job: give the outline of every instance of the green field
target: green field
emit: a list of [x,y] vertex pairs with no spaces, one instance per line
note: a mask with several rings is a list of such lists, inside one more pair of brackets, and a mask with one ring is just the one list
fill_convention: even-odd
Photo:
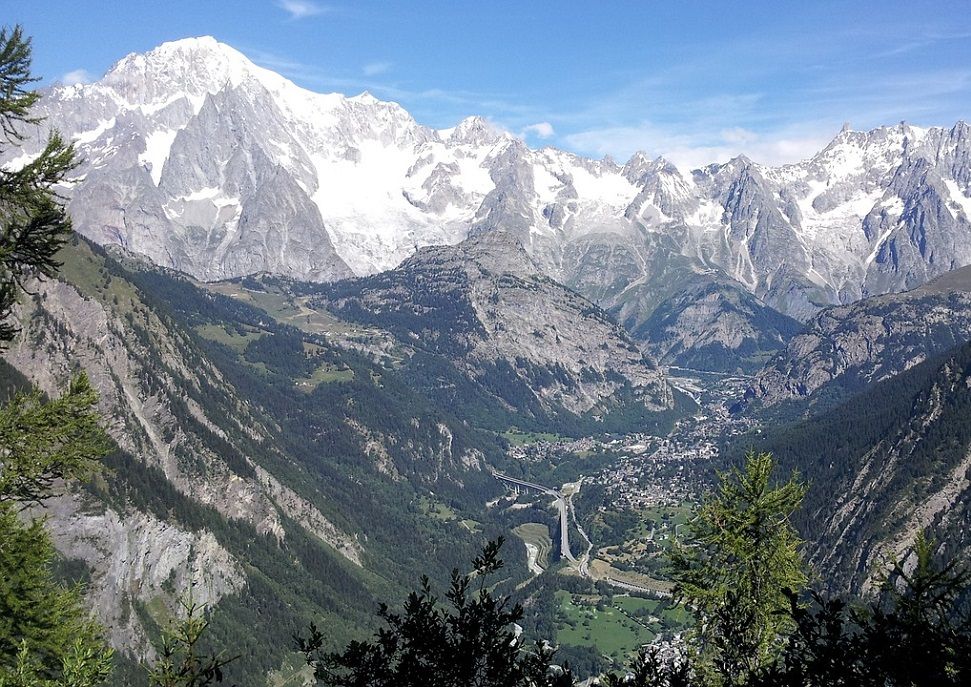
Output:
[[308,377],[298,378],[294,380],[295,385],[302,390],[309,392],[321,383],[334,383],[347,382],[353,380],[354,376],[353,370],[345,367],[341,367],[328,363],[324,363],[317,367],[313,374]]
[[306,297],[296,297],[288,293],[280,285],[264,284],[265,290],[248,289],[238,280],[200,284],[199,286],[253,305],[265,311],[280,323],[293,326],[306,332],[316,334],[345,334],[361,330],[362,327],[351,325],[338,319],[324,309],[316,309],[309,306],[310,299]]
[[[608,537],[595,538],[598,545],[595,556],[607,564],[663,580],[667,576],[666,567],[667,553],[673,545],[676,538],[685,535],[684,526],[693,517],[694,511],[689,503],[673,506],[660,506],[623,513],[614,513],[614,523],[623,515],[620,528],[615,524],[607,533]],[[612,513],[603,513],[596,516],[602,526]],[[619,580],[626,580],[623,572],[610,575]],[[662,585],[657,588],[663,591],[667,589],[667,585]]]
[[540,441],[551,442],[561,441],[564,438],[559,435],[550,433],[544,433],[524,432],[515,428],[511,428],[501,434],[511,445],[516,446],[540,442]]
[[[657,633],[649,628],[647,622],[632,619],[616,605],[605,605],[599,597],[576,597],[563,590],[556,592],[562,622],[556,638],[558,643],[593,647],[619,662],[626,661],[641,645],[651,642]],[[640,601],[645,604],[658,603],[640,599],[628,598],[628,606]]]
[[433,518],[440,520],[444,522],[448,522],[456,519],[456,513],[450,507],[445,504],[425,496],[419,498],[419,507],[423,513]]
[[693,509],[687,505],[681,505],[679,506],[659,506],[645,509],[641,512],[645,520],[658,521],[665,523],[671,526],[680,525],[687,523],[693,515]]
[[562,644],[592,647],[621,664],[630,658],[641,645],[652,642],[659,633],[677,631],[684,629],[690,618],[682,607],[671,607],[670,602],[623,595],[608,597],[593,595],[574,595],[562,590],[555,593],[559,606],[559,628],[556,640]]
[[75,245],[70,245],[57,252],[56,259],[62,263],[59,272],[63,280],[76,286],[82,294],[110,303],[120,314],[133,314],[140,303],[140,296],[130,283],[122,279],[114,278],[104,266],[104,261],[102,257],[94,254],[84,241],[80,241]]
[[237,330],[231,330],[220,324],[206,324],[195,327],[196,332],[201,336],[209,340],[223,344],[232,348],[239,353],[242,353],[250,342],[261,337],[265,333],[250,327],[241,327]]

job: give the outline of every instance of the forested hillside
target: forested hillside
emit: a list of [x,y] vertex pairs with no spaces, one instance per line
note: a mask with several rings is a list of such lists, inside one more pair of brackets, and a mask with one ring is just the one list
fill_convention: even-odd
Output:
[[[280,324],[261,310],[134,262],[127,267],[80,238],[59,255],[64,264],[58,281],[44,283],[19,311],[24,328],[6,354],[4,386],[17,387],[27,379],[53,392],[75,364],[87,370],[102,395],[101,409],[117,447],[106,460],[109,471],[91,486],[49,504],[50,525],[59,549],[81,569],[115,642],[140,658],[174,611],[179,596],[194,582],[198,599],[213,604],[213,644],[246,652],[235,669],[242,684],[263,684],[262,674],[279,667],[293,647],[292,634],[312,620],[332,629],[335,642],[359,635],[371,626],[377,600],[403,594],[403,582],[424,573],[441,580],[477,547],[464,524],[443,521],[421,503],[443,503],[460,512],[477,512],[500,488],[484,467],[500,453],[501,439],[444,411],[442,402],[423,397],[408,380],[414,371],[371,361],[364,355],[329,345],[326,339]],[[127,542],[129,554],[113,561],[103,555]],[[478,527],[484,535],[492,531],[486,522]]]
[[870,588],[880,560],[902,554],[917,532],[929,527],[937,539],[940,555],[966,557],[971,551],[971,509],[971,344],[965,344],[944,355],[922,363],[897,376],[874,385],[839,406],[806,421],[736,442],[736,457],[747,444],[774,453],[783,468],[798,470],[810,483],[804,507],[794,518],[808,542],[809,559],[822,575],[821,581],[830,587],[861,592]]

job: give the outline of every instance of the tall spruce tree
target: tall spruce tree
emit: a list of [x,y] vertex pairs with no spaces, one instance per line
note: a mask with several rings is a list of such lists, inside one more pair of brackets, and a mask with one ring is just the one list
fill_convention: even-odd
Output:
[[[104,681],[110,669],[111,653],[102,640],[99,629],[83,607],[79,588],[65,589],[55,579],[51,566],[55,553],[42,519],[27,517],[26,510],[53,495],[58,483],[87,476],[107,449],[108,442],[95,413],[96,394],[85,376],[80,374],[60,397],[48,402],[37,392],[18,395],[0,409],[0,687],[91,687]],[[70,234],[70,222],[53,189],[75,165],[73,149],[52,132],[39,155],[19,169],[0,169],[0,345],[11,340],[19,328],[10,320],[17,299],[30,279],[54,276],[58,266],[54,255]],[[31,44],[19,27],[0,30],[0,152],[24,143],[26,128],[40,123],[30,112],[40,95],[29,86],[37,80],[30,74]]]
[[704,501],[696,517],[689,525],[688,545],[677,548],[671,556],[677,583],[674,594],[695,614],[695,623],[688,637],[694,671],[706,683],[720,685],[743,684],[778,654],[793,626],[787,590],[799,591],[805,587],[806,579],[799,550],[800,540],[790,521],[791,514],[800,506],[806,488],[793,477],[778,487],[772,483],[773,460],[771,454],[748,454],[744,467],[722,475],[716,491]]
[[[66,144],[57,132],[50,132],[44,147],[34,159],[18,169],[0,169],[0,342],[11,340],[18,329],[9,319],[15,302],[26,281],[32,278],[53,276],[59,266],[54,256],[71,234],[71,223],[54,189],[76,165],[73,146]],[[41,95],[30,87],[39,79],[31,74],[31,43],[20,26],[0,29],[0,154],[22,144],[30,128],[40,126],[41,119],[30,114]]]

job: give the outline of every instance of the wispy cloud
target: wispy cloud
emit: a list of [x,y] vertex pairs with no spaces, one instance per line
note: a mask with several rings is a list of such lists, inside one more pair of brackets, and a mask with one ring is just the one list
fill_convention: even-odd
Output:
[[387,71],[368,74],[364,68],[360,74],[335,72],[320,66],[297,61],[281,55],[257,49],[244,49],[245,53],[256,63],[301,83],[308,87],[339,90],[346,93],[367,90],[382,98],[409,103],[410,107],[423,104],[435,104],[436,111],[440,113],[444,104],[454,111],[455,119],[453,123],[466,116],[479,114],[503,121],[506,127],[516,129],[546,117],[538,108],[517,102],[509,95],[461,89],[416,88],[405,82],[377,79],[393,67],[389,62]]
[[277,5],[282,9],[289,14],[291,19],[297,20],[323,14],[330,10],[329,8],[318,4],[309,0],[278,0]]
[[555,134],[555,130],[552,124],[546,121],[536,123],[527,125],[521,131],[521,136],[524,137],[532,135],[540,139],[551,139]]
[[880,59],[892,57],[933,47],[948,41],[965,41],[971,38],[971,32],[963,31],[949,31],[925,30],[905,40],[900,41],[888,48],[879,50],[870,57]]
[[77,84],[90,83],[93,79],[92,75],[85,69],[78,69],[65,73],[60,79],[61,83],[68,86]]
[[393,63],[385,61],[380,61],[376,62],[372,62],[364,65],[362,71],[365,76],[373,76],[385,73],[391,69]]

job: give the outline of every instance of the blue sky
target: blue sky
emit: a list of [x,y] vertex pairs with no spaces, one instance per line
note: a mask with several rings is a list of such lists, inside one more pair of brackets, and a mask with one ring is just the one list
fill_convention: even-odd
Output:
[[398,101],[423,124],[444,128],[471,114],[483,115],[537,146],[549,144],[597,157],[607,153],[623,161],[636,149],[667,156],[686,166],[725,159],[740,152],[766,164],[793,161],[815,152],[847,121],[858,130],[905,120],[920,125],[950,125],[959,119],[971,119],[971,0],[943,2],[837,2],[809,0],[798,2],[591,1],[388,2],[325,0],[168,0],[116,2],[4,0],[3,23],[21,23],[34,38],[35,70],[50,81],[95,79],[126,53],[145,51],[166,40],[210,34],[311,90],[355,94],[367,89],[380,98]]

